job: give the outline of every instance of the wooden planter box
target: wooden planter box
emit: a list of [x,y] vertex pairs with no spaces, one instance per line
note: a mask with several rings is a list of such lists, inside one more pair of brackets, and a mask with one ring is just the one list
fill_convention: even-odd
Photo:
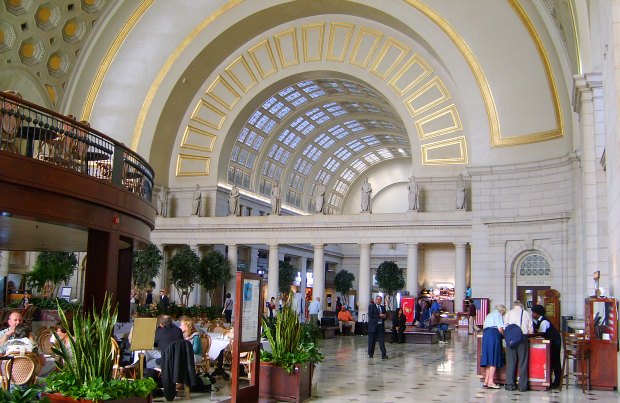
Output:
[[[43,393],[41,397],[45,397],[49,399],[49,403],[72,403],[81,402],[85,403],[94,401],[82,399],[78,400],[72,398],[58,393]],[[150,396],[144,398],[138,397],[124,399],[108,400],[104,403],[153,403],[152,395],[148,395]]]
[[295,370],[290,374],[286,374],[283,368],[267,362],[260,362],[259,397],[294,402],[301,402],[311,396],[311,391],[312,369],[309,363],[296,366]]

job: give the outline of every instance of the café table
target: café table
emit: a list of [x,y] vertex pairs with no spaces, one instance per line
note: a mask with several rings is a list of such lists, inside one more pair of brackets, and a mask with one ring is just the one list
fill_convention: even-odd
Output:
[[[30,157],[34,157],[34,140],[41,142],[48,143],[48,144],[58,137],[58,132],[52,128],[46,128],[38,126],[32,126],[28,125],[26,126],[20,126],[17,132],[17,137],[21,138],[26,140],[27,147],[26,148],[26,156]],[[38,148],[41,148],[40,144]]]
[[224,337],[222,333],[204,332],[211,337],[211,345],[208,354],[209,358],[215,361],[216,365],[215,369],[212,374],[215,376],[220,375],[226,380],[230,379],[230,375],[224,370],[223,365],[223,358],[226,347],[230,345],[231,339]]

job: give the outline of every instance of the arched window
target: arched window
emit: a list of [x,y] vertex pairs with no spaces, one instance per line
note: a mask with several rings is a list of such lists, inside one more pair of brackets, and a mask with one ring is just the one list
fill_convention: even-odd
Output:
[[528,255],[523,258],[519,265],[519,276],[549,276],[551,271],[549,263],[545,257],[538,253],[533,253]]

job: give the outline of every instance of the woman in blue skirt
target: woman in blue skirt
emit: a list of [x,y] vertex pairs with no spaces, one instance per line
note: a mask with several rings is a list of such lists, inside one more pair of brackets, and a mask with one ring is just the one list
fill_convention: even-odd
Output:
[[494,383],[494,376],[497,368],[503,367],[504,363],[502,337],[504,330],[504,324],[503,317],[507,308],[503,305],[496,305],[493,311],[486,317],[483,327],[482,349],[480,366],[486,368],[483,388],[500,389],[501,387]]

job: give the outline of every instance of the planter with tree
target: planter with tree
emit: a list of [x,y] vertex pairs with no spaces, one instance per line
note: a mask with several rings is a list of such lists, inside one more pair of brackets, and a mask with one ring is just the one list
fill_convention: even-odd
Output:
[[42,321],[56,321],[60,320],[56,307],[56,297],[60,287],[63,284],[67,284],[78,265],[78,260],[76,254],[72,252],[50,251],[46,251],[39,254],[31,271],[25,275],[28,286],[39,292],[42,298],[50,300],[50,304],[40,304],[35,306],[38,310],[36,318]]
[[223,300],[221,292],[219,296],[217,292],[223,290],[223,286],[227,284],[233,277],[230,271],[230,262],[224,255],[217,251],[212,249],[207,252],[200,262],[199,276],[199,281],[202,286],[207,292],[212,306],[219,305]]
[[259,388],[260,397],[290,401],[302,401],[311,396],[311,385],[314,365],[322,361],[324,357],[319,350],[317,333],[309,326],[302,325],[299,321],[298,313],[291,306],[292,297],[283,304],[283,308],[270,326],[264,318],[264,333],[270,344],[271,352],[262,352],[261,356]]
[[94,311],[75,314],[72,323],[68,321],[64,311],[59,307],[61,321],[68,334],[68,345],[64,344],[56,333],[57,345],[52,351],[62,359],[58,365],[58,370],[47,377],[45,384],[46,397],[53,403],[82,400],[99,401],[119,401],[134,403],[146,403],[152,401],[151,393],[156,387],[155,382],[149,378],[133,381],[125,379],[112,379],[114,358],[114,352],[112,339],[114,327],[117,319],[117,308],[112,306],[111,300],[107,296],[100,313]]
[[349,272],[346,270],[340,270],[336,275],[334,279],[335,289],[337,292],[341,294],[343,300],[343,304],[348,306],[348,299],[349,293],[353,286],[353,282],[355,278],[354,274]]
[[283,297],[283,299],[287,297],[291,291],[291,285],[293,282],[298,271],[293,265],[286,261],[281,260],[279,263],[279,292]]
[[405,286],[405,280],[402,271],[394,261],[385,261],[378,266],[376,273],[376,278],[379,288],[389,297],[389,301],[387,301],[387,309],[391,311],[394,307],[392,305],[394,300],[394,296],[397,291],[402,290]]
[[159,275],[163,257],[161,251],[152,242],[148,247],[142,250],[134,251],[132,262],[132,282],[134,287],[138,290],[140,297],[140,301],[144,301],[144,296],[146,293],[147,289],[153,289],[153,279]]
[[200,260],[197,254],[188,245],[183,245],[170,260],[168,264],[168,268],[170,272],[172,283],[177,290],[181,305],[188,306],[189,302],[189,295],[193,290],[195,285],[199,280],[198,274],[200,265]]

